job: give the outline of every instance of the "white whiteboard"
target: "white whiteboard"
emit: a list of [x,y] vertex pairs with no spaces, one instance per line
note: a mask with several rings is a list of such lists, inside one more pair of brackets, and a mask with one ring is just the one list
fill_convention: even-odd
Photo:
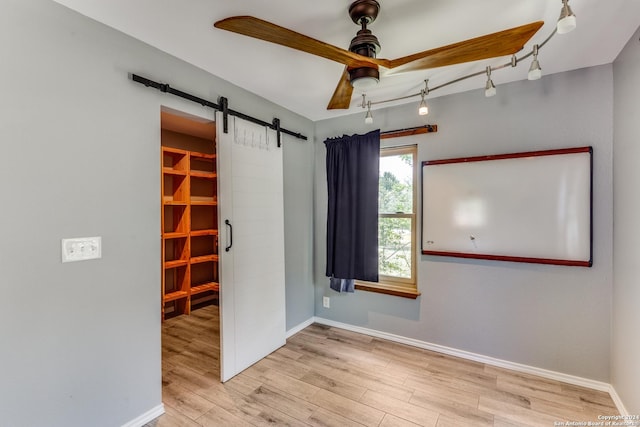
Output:
[[422,254],[549,264],[584,266],[592,266],[592,147],[576,148],[476,157],[427,161],[422,166]]

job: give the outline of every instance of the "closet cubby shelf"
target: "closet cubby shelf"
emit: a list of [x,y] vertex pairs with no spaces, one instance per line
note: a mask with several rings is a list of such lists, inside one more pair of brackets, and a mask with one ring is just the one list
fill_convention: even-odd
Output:
[[190,314],[195,298],[199,302],[216,297],[219,290],[218,267],[219,257],[217,251],[218,222],[217,217],[217,188],[216,155],[176,148],[162,146],[161,180],[162,226],[162,316],[163,320],[168,309],[172,315]]
[[219,284],[215,282],[211,282],[203,284],[199,285],[193,286],[191,288],[191,294],[198,294],[209,291],[214,291],[218,292],[219,290]]
[[176,291],[174,292],[168,293],[164,295],[164,301],[167,302],[174,301],[183,298],[187,298],[188,296],[188,292],[184,291]]

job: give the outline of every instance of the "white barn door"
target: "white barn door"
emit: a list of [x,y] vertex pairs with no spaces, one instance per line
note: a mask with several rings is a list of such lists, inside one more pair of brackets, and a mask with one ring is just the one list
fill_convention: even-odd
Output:
[[222,114],[216,113],[217,131],[220,279],[221,381],[226,381],[285,344],[286,338],[285,310],[284,231],[283,212],[283,163],[282,148],[277,148],[275,132],[271,130],[234,117],[229,117],[227,134],[223,133]]

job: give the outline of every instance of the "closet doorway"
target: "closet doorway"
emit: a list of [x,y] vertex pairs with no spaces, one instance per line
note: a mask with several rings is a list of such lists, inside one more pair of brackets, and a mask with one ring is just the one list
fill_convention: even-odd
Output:
[[187,398],[195,383],[199,386],[220,384],[219,250],[218,221],[216,126],[213,121],[189,115],[163,107],[161,113],[161,190],[162,281],[161,288],[162,306],[162,385],[163,403],[174,408]]

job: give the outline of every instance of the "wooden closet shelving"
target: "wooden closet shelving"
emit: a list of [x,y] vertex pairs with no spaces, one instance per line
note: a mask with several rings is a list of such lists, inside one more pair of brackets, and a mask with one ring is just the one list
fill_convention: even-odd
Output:
[[217,193],[216,155],[163,146],[162,151],[162,315],[163,320],[169,307],[172,314],[189,314],[199,297],[219,293]]

